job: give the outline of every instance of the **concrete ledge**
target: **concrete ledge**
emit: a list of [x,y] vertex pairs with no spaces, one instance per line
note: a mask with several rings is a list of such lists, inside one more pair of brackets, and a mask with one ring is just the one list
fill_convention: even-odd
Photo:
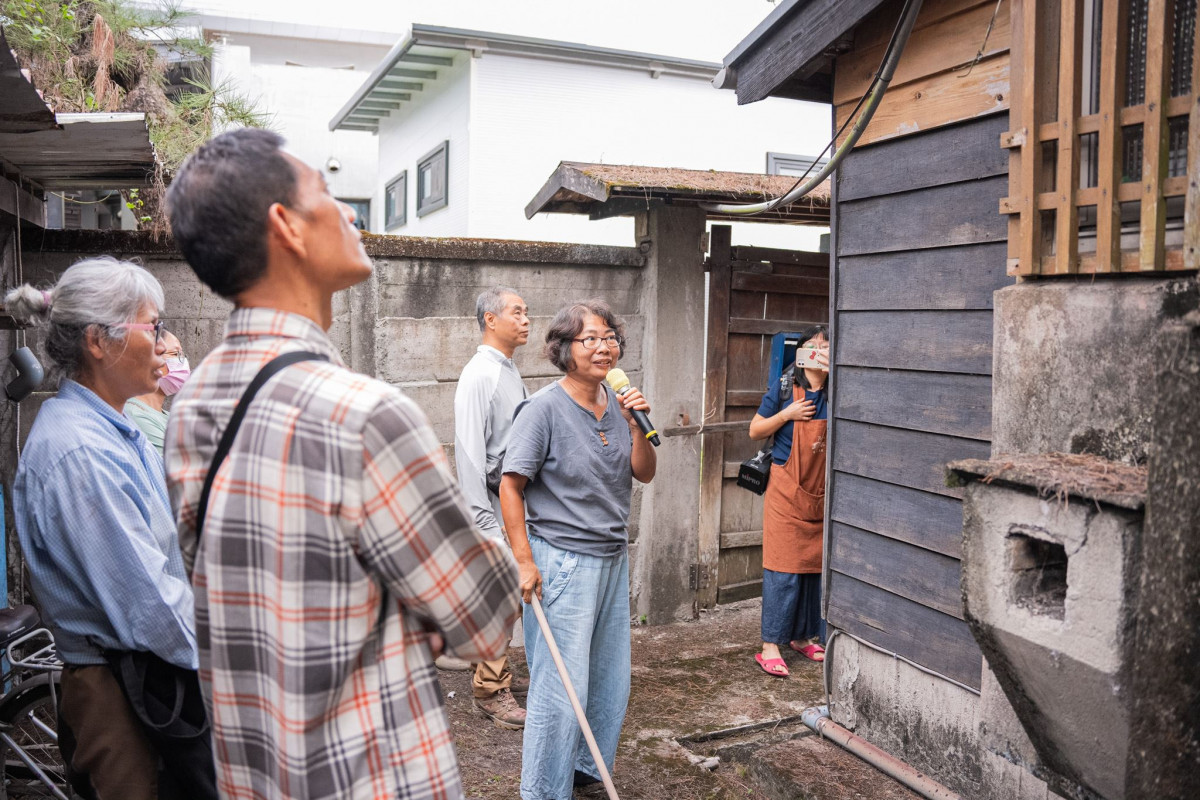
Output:
[[[481,260],[515,263],[559,264],[629,267],[644,267],[646,256],[637,248],[582,244],[495,239],[480,239],[445,237],[416,237],[367,234],[363,238],[367,254],[373,258],[403,258]],[[64,252],[85,254],[154,255],[179,256],[179,250],[169,235],[155,236],[147,231],[81,230],[45,230],[24,239],[26,252]]]

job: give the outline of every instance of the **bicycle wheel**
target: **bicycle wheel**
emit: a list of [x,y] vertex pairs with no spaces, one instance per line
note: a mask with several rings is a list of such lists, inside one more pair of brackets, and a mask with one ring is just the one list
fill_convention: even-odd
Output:
[[[13,690],[0,701],[0,722],[7,726],[7,733],[21,749],[43,772],[57,789],[67,796],[73,794],[68,784],[56,737],[47,732],[57,730],[57,722],[48,680],[44,675],[15,685]],[[9,800],[54,797],[54,793],[5,741],[0,738],[0,751],[4,772],[4,786]],[[54,675],[55,689],[58,692],[58,676]]]

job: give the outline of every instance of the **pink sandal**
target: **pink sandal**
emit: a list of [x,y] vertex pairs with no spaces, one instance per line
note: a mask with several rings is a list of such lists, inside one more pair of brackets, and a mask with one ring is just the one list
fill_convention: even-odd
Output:
[[825,657],[825,649],[820,645],[815,643],[811,643],[803,647],[797,647],[793,644],[789,642],[789,647],[810,660],[820,663],[824,661]]
[[789,674],[786,664],[782,658],[764,659],[761,653],[755,654],[755,659],[759,666],[768,674],[774,677],[786,678]]

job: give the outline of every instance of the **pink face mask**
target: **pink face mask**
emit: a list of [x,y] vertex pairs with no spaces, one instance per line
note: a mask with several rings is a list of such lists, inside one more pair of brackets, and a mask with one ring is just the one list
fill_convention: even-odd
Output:
[[169,358],[165,360],[168,368],[167,374],[159,378],[158,385],[165,395],[171,396],[178,392],[190,375],[190,367],[187,358]]

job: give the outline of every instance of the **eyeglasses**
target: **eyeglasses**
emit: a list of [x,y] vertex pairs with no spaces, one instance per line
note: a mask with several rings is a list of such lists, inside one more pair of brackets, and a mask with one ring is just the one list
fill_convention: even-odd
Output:
[[164,322],[159,320],[154,323],[120,323],[111,327],[121,328],[131,330],[154,331],[154,343],[157,345],[161,340]]
[[593,336],[581,338],[575,338],[570,341],[581,343],[586,350],[591,351],[597,349],[602,340],[609,348],[616,348],[623,344],[622,340],[616,335],[611,335],[603,338]]

